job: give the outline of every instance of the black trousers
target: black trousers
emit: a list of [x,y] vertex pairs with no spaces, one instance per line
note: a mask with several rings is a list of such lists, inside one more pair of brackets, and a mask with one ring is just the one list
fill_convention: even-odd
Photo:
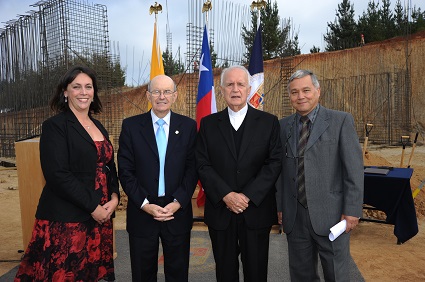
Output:
[[268,259],[269,247],[269,239],[271,227],[259,229],[251,229],[246,226],[244,218],[242,214],[233,214],[229,227],[225,230],[215,230],[209,227],[209,234],[211,239],[216,267],[216,278],[218,282],[239,282],[239,254],[240,254],[243,267],[244,282],[267,282]]
[[[129,240],[131,264],[132,278],[132,282],[157,282],[158,262],[159,238],[161,240],[164,258],[164,266],[165,280],[168,282],[188,282],[190,247],[190,231],[180,235],[175,235],[170,233],[165,222],[157,222],[160,226],[159,232],[148,237],[136,237],[129,234]],[[155,203],[163,207],[171,200],[159,198]]]

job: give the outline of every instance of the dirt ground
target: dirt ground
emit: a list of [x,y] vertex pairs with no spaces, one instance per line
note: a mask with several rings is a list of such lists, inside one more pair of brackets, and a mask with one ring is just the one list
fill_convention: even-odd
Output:
[[[409,241],[401,245],[396,245],[396,238],[392,233],[395,226],[368,222],[361,222],[358,227],[353,231],[351,239],[351,254],[366,281],[425,281],[424,263],[425,259],[425,192],[425,188],[415,197],[415,203],[419,226],[419,233]],[[7,272],[18,264],[22,254],[18,251],[23,249],[18,185],[17,168],[0,167],[0,197],[1,201],[0,210],[0,225],[1,229],[0,236],[0,276]],[[374,146],[369,148],[365,158],[365,165],[383,165],[399,167],[401,158],[401,147],[380,147]],[[412,190],[416,189],[425,177],[425,146],[417,146],[411,164],[414,171],[411,181]],[[117,213],[115,223],[116,229],[125,229],[125,211],[121,208]],[[406,148],[404,161],[406,167],[412,148]],[[378,218],[382,218],[381,214],[374,213]],[[198,223],[196,228],[201,228]]]

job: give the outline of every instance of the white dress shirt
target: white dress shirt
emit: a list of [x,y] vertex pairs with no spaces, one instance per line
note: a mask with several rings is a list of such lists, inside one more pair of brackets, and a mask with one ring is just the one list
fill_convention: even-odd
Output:
[[[167,143],[168,143],[169,130],[170,126],[170,119],[171,113],[170,110],[164,118],[162,118],[165,122],[163,125],[164,130],[166,135]],[[154,112],[152,110],[151,112],[153,128],[156,136],[156,133],[159,127],[157,123],[156,123],[160,118],[156,116]]]
[[[169,129],[170,127],[170,120],[171,112],[169,111],[165,117],[161,119],[163,119],[165,123],[163,124],[163,128],[165,132],[167,141],[168,144]],[[154,112],[151,110],[152,123],[155,134],[156,136],[156,133],[159,127],[157,123],[156,123],[160,118],[156,116]],[[148,199],[146,197],[143,203],[142,202],[141,208],[143,208],[143,206],[149,203]]]

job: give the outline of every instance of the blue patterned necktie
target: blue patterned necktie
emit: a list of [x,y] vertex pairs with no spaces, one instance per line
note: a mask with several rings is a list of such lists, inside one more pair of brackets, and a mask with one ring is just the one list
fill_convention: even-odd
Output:
[[304,155],[309,135],[309,124],[310,120],[309,120],[308,116],[301,116],[302,127],[300,132],[300,136],[298,144],[298,157],[299,155],[298,164],[297,180],[298,186],[298,201],[307,209],[307,203],[305,187],[305,182],[304,159]]
[[158,196],[164,196],[165,194],[165,190],[164,169],[165,159],[167,144],[167,140],[165,132],[163,126],[165,122],[163,119],[160,119],[155,122],[159,126],[156,133],[156,140],[157,144],[160,163],[159,183],[158,188]]

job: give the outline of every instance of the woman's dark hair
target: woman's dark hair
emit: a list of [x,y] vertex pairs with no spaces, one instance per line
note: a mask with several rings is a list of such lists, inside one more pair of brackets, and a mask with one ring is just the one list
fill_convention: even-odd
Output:
[[56,112],[62,112],[70,110],[68,103],[65,102],[64,92],[69,84],[73,82],[79,73],[83,73],[87,75],[92,79],[92,83],[94,88],[93,102],[90,104],[89,113],[97,114],[102,112],[102,105],[98,95],[98,87],[97,83],[96,74],[94,70],[88,67],[84,66],[73,66],[62,76],[57,87],[54,95],[50,101],[49,104],[52,110]]

